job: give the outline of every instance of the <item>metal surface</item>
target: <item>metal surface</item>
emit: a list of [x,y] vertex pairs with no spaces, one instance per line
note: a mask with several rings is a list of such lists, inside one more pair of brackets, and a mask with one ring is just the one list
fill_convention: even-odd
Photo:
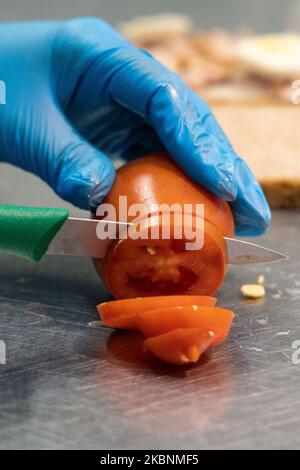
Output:
[[[68,218],[48,248],[47,254],[86,256],[97,258],[104,258],[111,242],[111,238],[106,238],[109,229],[113,231],[111,232],[115,239],[124,232],[125,237],[127,231],[128,225],[135,225],[119,222],[106,221],[78,218]],[[228,251],[228,263],[232,265],[235,264],[239,265],[245,264],[271,262],[285,260],[286,256],[277,252],[249,242],[238,240],[225,237]]]
[[[297,363],[297,351],[293,348],[300,339],[300,263],[299,240],[300,212],[276,212],[271,233],[257,241],[262,244],[290,255],[287,262],[268,265],[251,265],[231,268],[218,296],[220,304],[234,309],[236,316],[230,339],[216,349],[198,365],[186,368],[170,367],[145,358],[138,360],[131,348],[140,341],[132,335],[111,334],[110,330],[88,326],[90,322],[97,321],[96,304],[109,298],[94,271],[90,259],[50,256],[38,265],[6,255],[0,255],[0,340],[6,343],[7,365],[0,365],[0,449],[22,448],[123,449],[246,448],[300,448],[300,367]],[[266,297],[257,301],[248,301],[241,298],[239,291],[241,284],[255,282],[258,274],[264,274],[266,279]]]
[[241,240],[224,237],[227,245],[228,255],[228,263],[231,265],[241,265],[245,264],[266,263],[281,261],[286,260],[287,256],[283,254],[273,250],[266,248],[256,244],[251,243]]

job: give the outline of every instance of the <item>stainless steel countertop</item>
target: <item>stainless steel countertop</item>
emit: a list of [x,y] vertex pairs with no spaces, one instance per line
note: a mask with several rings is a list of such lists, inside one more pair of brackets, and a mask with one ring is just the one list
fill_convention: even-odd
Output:
[[[7,365],[0,365],[0,449],[26,448],[63,449],[165,449],[300,448],[300,365],[292,365],[292,343],[300,338],[300,263],[299,242],[300,212],[275,212],[271,233],[260,239],[260,243],[291,255],[289,261],[277,264],[251,266],[231,269],[218,296],[220,304],[233,309],[237,314],[230,339],[214,351],[198,365],[186,368],[169,367],[154,360],[138,359],[134,349],[139,340],[133,335],[111,335],[111,331],[88,326],[89,322],[97,320],[96,304],[107,299],[108,295],[96,275],[89,259],[49,257],[38,265],[6,255],[0,255],[0,340],[5,341],[7,348]],[[267,293],[265,298],[257,301],[247,301],[240,298],[239,289],[242,284],[254,282],[260,273],[265,274]]]

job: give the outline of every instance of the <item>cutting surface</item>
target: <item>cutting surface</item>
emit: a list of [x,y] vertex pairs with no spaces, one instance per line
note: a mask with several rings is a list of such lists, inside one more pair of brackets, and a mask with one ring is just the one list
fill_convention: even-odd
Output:
[[[300,447],[300,365],[293,364],[294,342],[300,339],[300,264],[299,241],[300,212],[275,212],[271,233],[260,239],[259,243],[291,255],[289,261],[277,264],[232,268],[218,296],[220,304],[233,309],[237,314],[230,339],[203,360],[201,364],[186,368],[170,367],[155,361],[149,362],[137,359],[134,349],[140,339],[132,335],[112,335],[110,330],[88,325],[97,319],[96,304],[109,298],[88,259],[61,257],[48,257],[39,265],[5,255],[0,255],[0,340],[6,343],[6,365],[0,365],[0,449],[26,448],[63,449],[138,449],[291,448]],[[241,298],[239,292],[241,284],[254,282],[259,274],[265,274],[267,293],[265,299],[252,302]]]

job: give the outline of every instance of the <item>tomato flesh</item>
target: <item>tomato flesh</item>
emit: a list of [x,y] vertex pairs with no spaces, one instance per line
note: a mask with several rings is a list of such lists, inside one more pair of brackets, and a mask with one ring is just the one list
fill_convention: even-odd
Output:
[[185,239],[179,240],[171,239],[147,240],[147,246],[144,239],[134,240],[130,238],[118,241],[110,247],[105,260],[104,269],[104,275],[108,288],[116,298],[130,298],[140,296],[173,295],[185,294],[190,295],[214,295],[223,280],[227,266],[227,253],[224,240],[213,225],[205,220],[204,225],[204,246],[198,250],[185,250],[186,243],[191,242]]
[[214,338],[214,332],[204,328],[194,328],[184,329],[180,328],[164,334],[145,340],[144,345],[145,350],[147,350],[163,361],[176,365],[184,365],[197,362],[205,351],[212,345]]
[[152,337],[166,333],[179,328],[205,328],[215,332],[215,337],[212,343],[214,345],[220,344],[227,336],[231,326],[234,315],[231,311],[223,308],[194,305],[182,307],[180,306],[166,308],[162,308],[155,310],[141,313],[135,318],[135,322],[139,330],[147,337]]
[[183,307],[191,305],[197,305],[213,307],[216,303],[216,299],[214,297],[206,296],[162,296],[127,299],[106,302],[98,305],[97,310],[105,326],[113,328],[130,329],[137,329],[135,318],[139,314],[161,308],[170,309],[179,305]]

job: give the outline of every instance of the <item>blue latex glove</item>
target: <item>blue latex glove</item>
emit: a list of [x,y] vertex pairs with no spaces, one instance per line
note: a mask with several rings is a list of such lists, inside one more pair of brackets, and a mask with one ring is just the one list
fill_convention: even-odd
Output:
[[238,234],[256,235],[264,232],[270,223],[270,212],[262,191],[245,162],[236,155],[205,102],[188,88],[179,77],[165,68],[146,52],[139,50],[127,42],[114,30],[101,20],[89,18],[59,22],[37,22],[0,25],[0,79],[6,82],[7,92],[7,105],[0,105],[0,158],[34,173],[43,179],[63,198],[84,209],[90,208],[95,209],[109,190],[115,177],[115,170],[109,157],[131,158],[165,147],[174,159],[191,178],[217,195],[229,201],[234,212]]

